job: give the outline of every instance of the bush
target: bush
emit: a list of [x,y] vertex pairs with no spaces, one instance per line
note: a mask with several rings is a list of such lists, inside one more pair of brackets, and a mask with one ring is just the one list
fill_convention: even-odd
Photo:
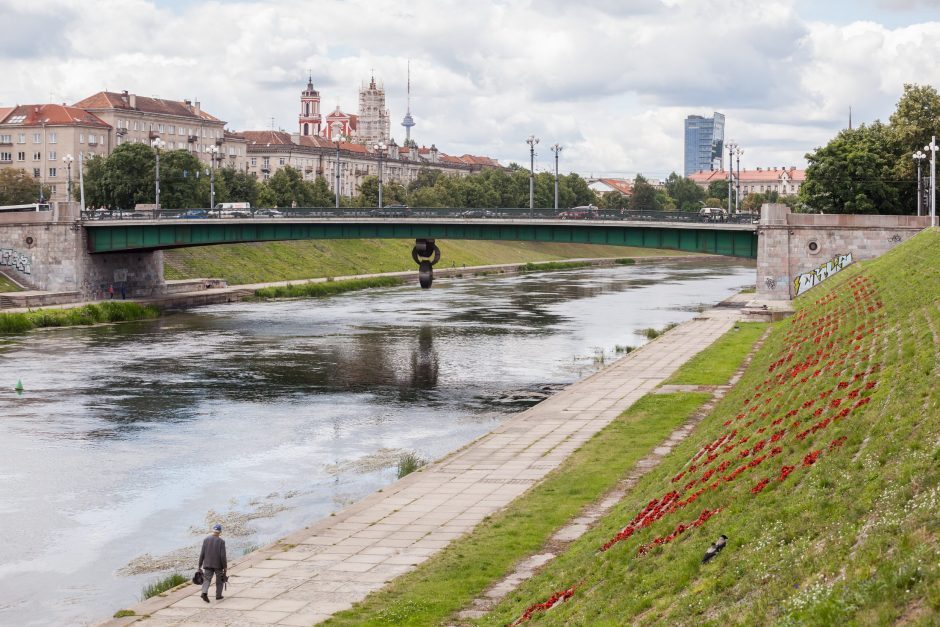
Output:
[[422,459],[414,453],[409,452],[401,456],[398,463],[397,474],[399,479],[415,471],[419,468],[427,464],[427,460]]
[[337,282],[328,278],[326,282],[308,283],[296,285],[292,284],[262,288],[255,291],[255,297],[264,299],[277,298],[323,297],[346,292],[379,287],[390,287],[404,284],[404,279],[397,277],[372,277],[374,278],[352,279]]
[[189,581],[189,578],[180,573],[176,572],[155,581],[143,587],[142,592],[142,599],[148,599]]
[[125,609],[121,609],[114,613],[113,618],[118,618],[131,616],[135,616],[134,610]]
[[90,304],[68,309],[41,309],[24,313],[0,313],[0,334],[22,333],[32,329],[71,326],[85,326],[100,323],[107,323],[157,318],[160,310],[152,306],[145,306],[132,302],[108,302],[97,304]]
[[593,266],[591,262],[556,262],[534,263],[529,262],[519,267],[519,272],[526,273],[535,272],[552,271],[576,269]]
[[614,263],[620,265],[636,265],[636,260],[632,258],[619,258],[614,260]]

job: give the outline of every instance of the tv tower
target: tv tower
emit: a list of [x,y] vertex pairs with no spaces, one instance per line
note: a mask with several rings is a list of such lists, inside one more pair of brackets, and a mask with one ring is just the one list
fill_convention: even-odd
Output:
[[410,111],[410,60],[408,61],[407,80],[407,111],[401,124],[406,130],[406,135],[405,146],[410,146],[411,144],[410,132],[412,127],[416,125]]

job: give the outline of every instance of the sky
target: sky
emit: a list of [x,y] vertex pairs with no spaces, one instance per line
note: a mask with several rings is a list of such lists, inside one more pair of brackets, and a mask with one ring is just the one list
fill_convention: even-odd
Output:
[[553,144],[560,144],[559,171],[598,176],[663,178],[683,165],[683,121],[687,115],[726,115],[726,141],[733,139],[742,148],[741,167],[805,166],[805,154],[822,145],[847,125],[851,106],[853,125],[889,118],[906,83],[940,85],[940,0],[467,0],[94,0],[0,0],[5,35],[0,40],[0,105],[75,102],[104,89],[177,100],[194,99],[233,130],[297,129],[300,93],[310,73],[322,99],[321,111],[358,112],[358,88],[373,75],[385,87],[393,137],[403,144],[408,62],[411,68],[411,108],[415,141],[453,155],[474,154],[529,165],[528,136],[538,137],[536,170],[554,170]]

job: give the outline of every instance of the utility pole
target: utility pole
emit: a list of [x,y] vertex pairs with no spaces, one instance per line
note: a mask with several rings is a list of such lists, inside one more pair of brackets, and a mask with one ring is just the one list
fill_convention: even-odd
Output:
[[728,175],[728,212],[729,214],[733,213],[732,197],[733,189],[733,166],[734,152],[737,147],[733,140],[728,145],[729,154]]
[[555,168],[554,191],[554,207],[556,214],[559,209],[559,170],[558,166],[559,162],[559,154],[563,149],[563,147],[556,143],[551,148],[555,156]]
[[740,157],[744,151],[738,146],[735,151],[736,156],[737,174],[736,188],[735,207],[735,212],[740,214],[741,208],[740,206],[741,202],[741,187],[740,164]]
[[923,189],[921,163],[927,157],[922,151],[918,150],[913,155],[913,159],[915,160],[917,168],[917,199],[916,204],[918,217],[923,215]]
[[936,141],[936,136],[932,136],[931,143],[923,149],[930,152],[930,186],[929,190],[930,226],[937,226],[936,205],[936,184],[935,180],[936,168],[936,155],[938,148]]
[[530,213],[534,208],[534,146],[539,143],[539,139],[532,135],[525,141],[530,147],[530,184],[529,195]]
[[160,150],[166,145],[161,138],[158,137],[153,140],[152,145],[155,150],[156,156],[155,197],[156,210],[159,211],[161,206],[160,203]]
[[335,175],[335,208],[339,210],[340,206],[340,140],[335,140],[336,150]]

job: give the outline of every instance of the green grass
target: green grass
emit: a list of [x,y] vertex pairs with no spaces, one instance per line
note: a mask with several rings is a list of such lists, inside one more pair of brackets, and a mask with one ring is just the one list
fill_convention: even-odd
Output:
[[21,291],[19,287],[17,286],[6,277],[0,274],[0,293],[5,292],[14,292]]
[[750,322],[752,323],[740,323],[722,337],[706,351],[700,353],[684,364],[665,384],[698,385],[722,385],[727,383],[756,342],[766,331],[768,323]]
[[58,309],[40,309],[23,313],[0,313],[0,334],[19,334],[36,328],[77,326],[156,318],[159,314],[159,310],[151,306],[144,306],[131,302],[106,301],[98,304],[90,304],[79,307]]
[[[313,278],[399,271],[417,269],[410,256],[414,241],[404,240],[328,240],[271,242],[187,248],[164,251],[166,279],[181,279],[205,277],[220,277],[232,284],[244,284]],[[676,251],[601,245],[528,242],[503,242],[448,240],[437,240],[443,255],[437,268],[498,264],[506,264],[594,257],[646,257],[684,254]]]
[[651,328],[647,328],[637,331],[637,334],[642,335],[648,339],[653,340],[679,325],[676,323],[670,323],[659,329]]
[[379,287],[390,287],[404,284],[404,279],[397,277],[372,277],[374,278],[352,279],[337,281],[329,280],[325,282],[316,283],[294,284],[261,288],[255,291],[255,296],[261,298],[323,297],[353,291]]
[[399,578],[352,609],[335,615],[327,625],[370,625],[437,624],[468,603],[490,583],[506,573],[516,561],[541,547],[550,535],[588,504],[613,487],[626,472],[706,401],[710,395],[697,392],[646,396],[581,447],[543,481],[503,510],[480,523],[471,534],[456,541],[413,571]]
[[113,614],[113,618],[119,618],[132,616],[136,616],[134,610],[126,609],[122,609],[117,611]]
[[405,454],[399,459],[397,467],[397,476],[399,479],[417,470],[427,464],[427,460],[420,457],[414,453],[410,452]]
[[189,578],[180,573],[173,573],[144,586],[141,593],[142,599],[147,599],[167,591],[181,584],[188,582]]
[[553,262],[527,263],[519,268],[519,271],[525,273],[552,271],[566,270],[583,268],[592,266],[591,262],[579,262]]
[[[878,625],[895,624],[934,625],[940,615],[940,307],[940,230],[929,229],[874,261],[854,264],[796,300],[797,314],[775,326],[739,382],[695,431],[642,480],[601,522],[479,622],[485,625],[505,625],[555,592],[577,586],[571,599],[536,617],[544,625]],[[706,490],[693,504],[666,515],[605,551],[598,550],[651,502],[676,489],[685,500],[687,485],[724,460],[732,465],[706,481]],[[653,542],[708,511],[719,510],[712,518],[658,547]],[[728,547],[708,565],[700,564],[704,551],[722,532],[729,537]],[[714,449],[720,457],[710,462],[696,454],[735,428],[730,451],[723,442]],[[781,440],[743,458],[739,454],[782,430]],[[782,450],[751,468],[745,464],[773,446]],[[780,481],[782,467],[794,466],[792,474]],[[617,456],[629,449],[611,449]]]

